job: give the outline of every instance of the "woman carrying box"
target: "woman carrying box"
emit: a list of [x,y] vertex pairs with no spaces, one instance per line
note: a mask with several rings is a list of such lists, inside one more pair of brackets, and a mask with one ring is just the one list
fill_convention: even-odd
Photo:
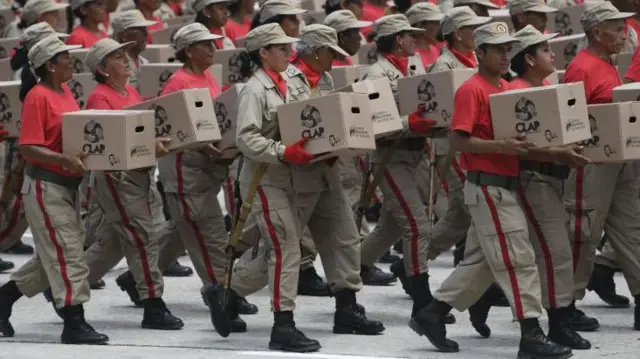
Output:
[[227,6],[231,0],[194,0],[191,5],[193,10],[196,14],[195,22],[200,23],[208,28],[211,32],[211,33],[222,37],[213,41],[216,49],[236,49],[235,42],[236,36],[230,28],[226,25],[229,20],[229,13]]

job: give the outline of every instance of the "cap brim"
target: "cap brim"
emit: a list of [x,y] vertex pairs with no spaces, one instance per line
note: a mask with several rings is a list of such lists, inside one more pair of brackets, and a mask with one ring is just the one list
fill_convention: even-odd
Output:
[[127,27],[126,29],[135,28],[145,28],[156,24],[158,23],[154,21],[150,21],[145,19],[145,20],[139,22],[132,26]]
[[280,13],[279,15],[297,15],[304,14],[308,12],[308,10],[296,8],[288,10],[287,10]]
[[[492,9],[500,9],[500,6],[497,5],[487,0],[488,1],[482,0],[476,0],[471,2],[472,3],[478,4],[486,7]],[[470,3],[468,3],[464,5],[468,5]]]
[[477,26],[486,24],[494,20],[490,17],[488,17],[479,16],[467,21],[463,22],[458,28],[466,27],[471,26]]
[[559,10],[545,4],[540,4],[528,9],[524,11],[526,12],[530,12],[547,13],[551,13],[556,12]]
[[535,44],[541,43],[552,39],[558,37],[556,36],[561,35],[558,33],[551,33],[547,34],[544,34],[537,40]]
[[271,45],[277,45],[290,44],[300,41],[298,40],[300,39],[287,36],[283,36],[274,41],[270,42],[269,44],[265,44],[264,46]]
[[70,35],[66,33],[64,33],[56,32],[55,35],[56,37],[61,38],[68,38]]
[[635,15],[635,13],[629,12],[620,12],[616,14],[615,14],[608,18],[603,21],[607,21],[612,20],[617,20],[629,18]]
[[496,45],[504,44],[514,42],[521,42],[518,39],[510,35],[504,35],[497,37],[497,38],[486,41],[484,41],[485,44]]
[[340,47],[336,45],[329,45],[329,47],[337,53],[345,57],[348,57],[352,55],[350,55],[344,50]]
[[83,47],[82,45],[65,45],[64,49],[61,49],[58,53],[72,50],[84,48]]
[[135,41],[130,41],[121,44],[117,47],[110,51],[107,55],[114,53],[114,52],[132,45],[135,44]]
[[222,39],[225,37],[220,35],[214,34],[207,34],[197,39],[190,43],[192,43],[204,41],[210,41]]
[[55,11],[65,9],[71,5],[67,3],[56,3],[56,4],[51,6],[50,8],[46,10],[46,12]]
[[365,28],[370,26],[374,23],[373,22],[367,21],[357,21],[347,27],[350,29],[357,28]]
[[422,33],[426,31],[423,29],[410,26],[411,27],[407,27],[400,30],[398,32],[404,31],[408,31]]

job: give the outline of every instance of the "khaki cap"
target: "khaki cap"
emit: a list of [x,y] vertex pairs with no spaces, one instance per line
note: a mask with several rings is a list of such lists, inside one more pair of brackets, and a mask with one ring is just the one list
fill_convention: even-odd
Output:
[[260,7],[259,18],[261,23],[273,17],[280,15],[297,15],[306,13],[308,11],[303,9],[295,7],[292,3],[286,0],[268,0]]
[[36,22],[39,16],[48,12],[61,10],[67,8],[70,4],[62,3],[57,3],[53,0],[28,0],[23,9],[23,15],[22,17],[27,24],[32,24]]
[[113,13],[113,17],[110,21],[111,26],[114,34],[120,33],[128,29],[133,28],[145,28],[152,25],[157,23],[154,21],[150,21],[145,19],[142,13],[136,9]]
[[527,48],[533,45],[541,43],[549,40],[559,35],[558,33],[543,34],[531,25],[524,26],[524,28],[513,34],[513,37],[520,41],[513,45],[513,48],[510,57],[512,58]]
[[232,0],[193,0],[191,3],[191,7],[193,11],[197,13],[201,11],[211,4],[220,3],[227,3],[231,1]]
[[483,17],[477,16],[475,12],[468,6],[462,6],[453,8],[447,12],[441,21],[441,30],[444,36],[451,33],[461,28],[469,26],[477,26],[489,23],[492,19],[489,17]]
[[325,46],[346,57],[351,56],[338,45],[338,39],[336,30],[328,26],[320,24],[312,24],[304,27],[299,37],[300,42],[315,48]]
[[90,2],[94,1],[96,0],[70,0],[70,4],[72,9],[74,10],[79,8],[83,5]]
[[349,10],[339,10],[333,12],[326,17],[323,23],[328,26],[333,28],[339,33],[351,29],[358,29],[370,26],[373,24],[369,21],[359,21],[353,13]]
[[223,36],[212,34],[209,29],[205,26],[199,23],[191,23],[180,28],[174,35],[173,44],[177,51],[180,51],[188,47],[197,42],[206,41],[211,41],[224,38]]
[[406,16],[401,14],[396,14],[394,15],[390,15],[384,16],[380,18],[373,23],[373,29],[375,32],[375,36],[374,40],[380,39],[381,37],[393,35],[403,31],[424,32],[424,29],[416,28],[411,26]]
[[60,53],[74,49],[77,49],[83,47],[80,45],[67,45],[54,35],[42,39],[35,44],[28,52],[28,59],[34,69],[39,68],[56,55]]
[[507,3],[508,10],[511,16],[527,12],[550,13],[557,12],[558,10],[550,6],[546,5],[544,0],[512,0]]
[[105,58],[116,51],[130,45],[134,43],[134,42],[119,43],[112,39],[108,38],[104,38],[95,43],[89,50],[85,59],[85,63],[91,72],[95,73],[97,69]]
[[59,38],[65,38],[69,36],[68,34],[60,33],[56,32],[47,22],[41,22],[30,26],[26,28],[20,37],[20,42],[25,49],[29,49],[39,41],[44,38],[48,36],[55,36]]
[[616,20],[625,19],[633,16],[636,13],[628,12],[621,12],[612,4],[608,1],[605,1],[589,5],[585,10],[581,17],[581,23],[585,31],[589,30],[601,23],[610,20]]
[[509,43],[514,42],[518,42],[519,40],[509,34],[509,32],[507,24],[503,22],[494,22],[479,27],[475,30],[473,34],[475,46],[477,48],[483,44],[496,45]]
[[248,32],[245,38],[244,43],[245,48],[248,52],[252,52],[264,47],[271,45],[292,44],[300,39],[287,36],[279,24],[272,23],[259,26]]
[[440,21],[444,18],[444,14],[440,11],[439,7],[429,2],[421,2],[415,4],[409,8],[405,14],[411,25],[412,25],[426,21]]
[[498,9],[501,7],[497,5],[488,0],[454,0],[454,7],[457,7],[462,5],[475,4],[481,5],[492,9]]

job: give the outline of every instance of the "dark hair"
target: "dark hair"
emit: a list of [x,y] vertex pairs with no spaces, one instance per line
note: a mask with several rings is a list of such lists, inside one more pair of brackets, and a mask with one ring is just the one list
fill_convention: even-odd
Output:
[[[106,83],[107,78],[108,77],[102,74],[97,71],[96,70],[93,74],[96,82],[102,84]],[[99,66],[104,68],[106,64],[106,60],[108,56],[103,59],[103,60],[99,65]]]
[[241,8],[242,4],[242,0],[237,0],[239,1],[232,1],[228,3],[227,8],[228,9],[231,16],[232,16]]
[[[251,52],[245,53],[241,56],[245,56],[241,62],[240,75],[244,78],[248,78],[252,76],[256,68],[262,66],[262,61],[259,55],[259,49]],[[272,45],[267,45],[264,49],[270,49]]]
[[28,51],[24,46],[20,45],[20,46],[15,47],[15,52],[13,57],[11,57],[10,62],[11,70],[15,72],[22,68],[24,66],[28,63]]
[[187,58],[185,49],[183,49],[181,50],[176,52],[175,55],[175,59],[179,61],[184,64],[187,60],[189,58]]
[[483,44],[482,44],[478,46],[477,45],[476,51],[479,50],[480,50],[486,53],[487,50],[489,46],[489,44],[485,43]]
[[394,6],[390,9],[396,14],[405,14],[408,9],[412,6],[412,4],[411,0],[394,0]]
[[[212,22],[212,19],[206,16],[203,11],[199,11],[196,15],[195,22],[198,23],[199,23],[207,27],[208,28]],[[214,5],[215,4],[211,4],[210,6]]]
[[[344,9],[340,1],[335,1],[327,0],[322,6],[324,10],[327,15],[331,14],[333,12]],[[361,5],[362,7],[362,1],[360,0],[345,0],[344,3],[345,5],[350,4]]]
[[[46,63],[35,70],[35,76],[32,72],[29,66],[27,65],[24,66],[21,74],[21,81],[19,96],[21,102],[23,102],[25,98],[31,89],[38,84],[38,78],[42,81],[46,80],[49,75],[47,68]],[[57,54],[49,60],[51,62],[57,65],[59,53]]]
[[511,21],[515,29],[520,29],[525,26],[521,23],[520,22],[517,15],[512,15],[511,17]]
[[380,39],[376,40],[376,44],[378,52],[383,53],[388,53],[392,52],[395,41],[396,36],[403,36],[408,32],[406,31],[400,31],[398,33],[381,37]]
[[250,29],[252,30],[253,29],[259,26],[268,24],[273,23],[279,23],[283,20],[284,16],[282,15],[276,15],[268,19],[263,22],[260,22],[260,15],[261,11],[258,11],[254,16],[252,20]]
[[450,34],[442,35],[444,40],[447,44],[449,47],[453,46],[454,40],[454,33],[448,33]]
[[511,61],[511,68],[519,77],[524,75],[526,71],[526,66],[525,55],[535,55],[541,43],[540,43],[529,46],[517,54]]

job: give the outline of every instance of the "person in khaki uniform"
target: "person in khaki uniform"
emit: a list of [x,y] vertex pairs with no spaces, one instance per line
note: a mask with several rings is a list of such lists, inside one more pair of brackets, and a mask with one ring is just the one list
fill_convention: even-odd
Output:
[[61,117],[63,113],[80,110],[70,90],[65,83],[72,77],[68,50],[76,47],[68,47],[54,35],[42,39],[29,50],[28,57],[35,76],[39,76],[39,82],[33,77],[21,85],[21,93],[24,97],[23,104],[21,133],[19,141],[21,153],[27,161],[22,189],[26,216],[36,245],[37,255],[25,265],[30,271],[15,272],[10,281],[0,288],[0,332],[5,336],[14,336],[14,329],[9,321],[13,304],[24,295],[31,297],[41,292],[31,287],[31,279],[43,278],[43,273],[51,285],[56,306],[63,315],[65,324],[60,341],[71,344],[104,344],[109,340],[106,335],[98,333],[85,321],[83,305],[90,297],[87,266],[83,259],[84,235],[77,210],[78,190],[82,174],[86,171],[81,159],[83,155],[63,155],[61,145]]
[[453,4],[454,8],[457,7],[467,6],[473,10],[473,12],[482,17],[489,17],[489,10],[499,9],[501,7],[488,0],[453,0]]
[[464,199],[472,220],[468,234],[464,258],[434,294],[435,299],[415,316],[409,326],[420,335],[426,335],[430,342],[442,352],[459,352],[458,344],[446,338],[444,317],[453,307],[462,311],[477,301],[495,279],[505,291],[514,315],[520,321],[521,335],[518,357],[553,358],[569,358],[572,354],[571,349],[551,342],[542,331],[537,318],[541,315],[540,290],[539,276],[535,262],[535,253],[529,241],[526,218],[517,201],[518,177],[519,173],[518,156],[526,156],[533,143],[514,138],[497,140],[493,138],[489,105],[489,94],[505,92],[509,89],[508,83],[500,77],[509,70],[508,62],[512,44],[519,41],[508,34],[508,26],[500,21],[478,27],[474,32],[474,37],[478,59],[478,71],[456,91],[451,129],[452,148],[461,152],[462,165],[467,171],[467,179],[464,185]]
[[[603,229],[607,231],[608,239],[615,251],[621,268],[636,303],[634,328],[640,331],[640,244],[640,222],[637,217],[640,212],[638,197],[640,182],[638,176],[640,163],[636,161],[617,163],[590,164],[572,171],[565,184],[565,206],[568,216],[570,237],[573,242],[575,300],[583,299],[593,268],[596,248],[600,242]],[[633,13],[620,13],[609,1],[588,6],[582,16],[581,21],[590,45],[577,55],[568,66],[563,81],[567,83],[581,81],[584,85],[587,104],[612,102],[612,89],[622,84],[615,66],[608,59],[613,55],[621,51],[627,38],[625,28],[624,20],[634,15]],[[573,306],[574,311],[572,321],[574,328],[581,330],[596,330],[599,326],[598,320],[588,317]]]

